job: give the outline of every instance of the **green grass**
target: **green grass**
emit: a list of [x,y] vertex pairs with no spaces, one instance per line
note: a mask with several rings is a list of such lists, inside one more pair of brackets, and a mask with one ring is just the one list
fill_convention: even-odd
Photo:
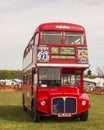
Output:
[[51,117],[46,118],[42,118],[42,121],[39,123],[33,123],[31,117],[28,113],[23,110],[22,105],[22,100],[21,92],[0,92],[0,130],[53,130],[57,129],[58,130],[104,130],[104,95],[89,95],[91,103],[91,108],[89,112],[89,117],[88,121],[83,122],[75,119],[74,120],[70,119],[66,118],[68,119],[50,118]]

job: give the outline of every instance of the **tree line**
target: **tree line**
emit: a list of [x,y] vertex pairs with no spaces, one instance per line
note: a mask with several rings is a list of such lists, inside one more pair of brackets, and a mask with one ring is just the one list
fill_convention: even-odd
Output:
[[[0,70],[0,79],[22,79],[22,71],[20,70]],[[104,66],[101,67],[97,67],[96,70],[96,74],[98,75],[94,76],[96,75],[93,75],[91,70],[88,70],[86,74],[83,76],[88,77],[90,76],[90,78],[95,78],[96,76],[101,78],[104,78]]]
[[22,71],[18,70],[0,70],[0,79],[22,79]]
[[88,69],[86,73],[85,72],[84,77],[89,78],[89,77],[92,78],[104,78],[104,66],[99,67],[99,65],[96,69],[96,74],[92,74],[92,70]]
[[96,70],[96,74],[97,72],[98,77],[103,78],[104,78],[104,66],[100,67],[97,67]]

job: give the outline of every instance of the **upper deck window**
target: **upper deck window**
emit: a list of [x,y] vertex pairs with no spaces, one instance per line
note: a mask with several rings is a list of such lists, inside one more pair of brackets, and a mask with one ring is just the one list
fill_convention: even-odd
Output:
[[84,42],[84,35],[81,33],[75,33],[69,32],[65,32],[64,37],[65,43],[68,44],[83,44]]
[[55,32],[51,31],[53,32],[46,31],[42,32],[41,36],[42,35],[41,39],[42,37],[42,43],[61,43],[62,39],[62,33],[60,32]]

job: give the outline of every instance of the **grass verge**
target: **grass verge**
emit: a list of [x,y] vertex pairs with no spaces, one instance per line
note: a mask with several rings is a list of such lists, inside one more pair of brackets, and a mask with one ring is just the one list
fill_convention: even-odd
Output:
[[89,96],[91,103],[91,108],[89,112],[89,117],[88,121],[84,122],[82,122],[78,120],[74,119],[74,120],[66,118],[64,119],[65,118],[58,119],[60,118],[53,118],[47,117],[49,118],[43,118],[41,122],[39,123],[33,123],[31,117],[28,113],[23,110],[22,105],[22,100],[21,92],[17,91],[15,92],[0,92],[0,130],[36,130],[56,130],[54,129],[61,130],[103,130],[104,128],[104,95],[89,95]]

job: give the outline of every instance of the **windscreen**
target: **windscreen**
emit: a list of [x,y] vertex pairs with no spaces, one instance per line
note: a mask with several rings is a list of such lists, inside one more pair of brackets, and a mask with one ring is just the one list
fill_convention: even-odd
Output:
[[49,68],[45,67],[47,68],[40,68],[39,71],[39,85],[42,87],[53,87],[60,86],[60,69],[58,68]]

